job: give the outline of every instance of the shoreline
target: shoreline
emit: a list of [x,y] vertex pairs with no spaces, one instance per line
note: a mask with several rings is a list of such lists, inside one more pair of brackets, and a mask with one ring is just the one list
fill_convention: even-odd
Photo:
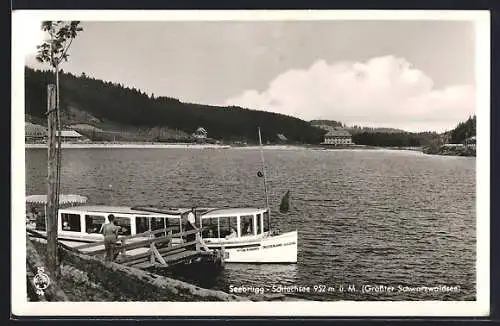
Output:
[[[166,143],[61,143],[61,148],[76,149],[104,148],[109,149],[115,148],[124,149],[151,149],[174,148],[185,148],[208,149],[223,149],[232,148],[228,145],[204,144],[178,143],[164,144]],[[25,149],[47,148],[47,144],[35,144],[25,143]]]
[[[436,156],[461,156],[459,157],[476,156],[474,155],[464,155],[463,153],[450,151],[448,152],[435,152],[437,153],[428,152],[422,147],[395,147],[379,146],[363,145],[341,146],[318,145],[306,144],[283,144],[265,145],[261,146],[252,144],[251,145],[217,144],[178,143],[160,143],[130,142],[116,143],[110,142],[96,143],[92,142],[88,143],[66,142],[61,144],[63,149],[215,149],[256,150],[262,149],[265,150],[307,150],[330,151],[403,151],[407,152],[420,153],[424,155]],[[25,143],[25,149],[46,149],[48,144],[42,143]]]
[[[67,142],[60,145],[64,149],[214,149],[257,150],[263,149],[264,150],[306,150],[329,151],[401,151],[417,153],[430,156],[470,157],[476,157],[475,153],[472,155],[464,155],[464,153],[451,151],[428,152],[422,147],[395,147],[379,146],[363,145],[341,146],[315,145],[307,144],[293,145],[279,144],[258,146],[260,145],[240,145],[228,144],[224,145],[214,144],[178,143],[146,143],[142,142],[106,143],[75,143]],[[25,143],[25,149],[47,149],[47,144]]]
[[[303,144],[285,144],[263,145],[262,147],[258,145],[237,145],[227,144],[223,145],[215,144],[172,143],[160,143],[130,142],[117,143],[109,142],[98,143],[94,142],[89,143],[63,142],[61,145],[62,148],[71,149],[81,149],[102,148],[111,149],[115,148],[120,149],[173,149],[177,148],[182,149],[242,149],[255,150],[259,149],[278,150],[302,150],[306,149],[317,150],[336,150],[334,151],[345,150],[353,151],[360,150],[401,150],[422,152],[421,148],[370,146],[364,145],[342,146],[335,147],[335,146]],[[47,148],[47,144],[43,143],[25,143],[25,149],[38,149]]]

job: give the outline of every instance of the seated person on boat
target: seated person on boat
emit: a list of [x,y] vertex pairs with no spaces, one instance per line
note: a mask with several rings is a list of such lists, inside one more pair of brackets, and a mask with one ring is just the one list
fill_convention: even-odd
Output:
[[235,228],[233,226],[231,229],[231,233],[228,235],[224,237],[227,239],[236,238],[237,236],[237,232]]

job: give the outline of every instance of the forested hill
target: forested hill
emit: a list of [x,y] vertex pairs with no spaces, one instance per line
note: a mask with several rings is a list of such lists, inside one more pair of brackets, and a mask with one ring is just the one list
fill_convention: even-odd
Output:
[[322,126],[337,127],[344,127],[344,124],[341,122],[333,120],[311,120],[310,123],[312,125]]
[[[60,91],[61,110],[66,113],[71,110],[83,111],[92,121],[76,121],[80,123],[90,123],[109,122],[122,125],[144,128],[165,127],[186,132],[190,134],[200,126],[204,127],[212,139],[233,140],[255,142],[257,138],[257,126],[261,128],[263,141],[276,141],[278,133],[284,135],[290,142],[305,143],[319,143],[323,140],[324,130],[311,126],[308,122],[292,117],[274,113],[246,109],[238,107],[221,107],[187,103],[183,103],[176,99],[164,97],[156,98],[134,88],[128,88],[116,83],[109,82],[87,77],[83,73],[80,77],[66,73],[60,73]],[[52,72],[35,70],[26,67],[25,72],[25,83],[26,114],[36,118],[42,118],[46,109],[46,85],[55,79]]]
[[468,118],[465,122],[460,122],[454,129],[449,132],[450,134],[451,142],[454,143],[461,143],[467,139],[468,138],[474,136],[476,136],[476,115],[472,115],[474,116]]

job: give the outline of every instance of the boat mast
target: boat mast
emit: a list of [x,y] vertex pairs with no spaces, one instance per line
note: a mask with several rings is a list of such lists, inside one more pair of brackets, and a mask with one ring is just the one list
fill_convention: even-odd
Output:
[[266,172],[264,158],[263,151],[263,147],[262,143],[260,127],[258,127],[258,132],[260,148],[261,160],[262,166],[262,170],[264,181],[264,187],[266,199],[266,207],[269,211],[269,225],[271,225],[271,210],[270,210],[268,194],[266,176]]

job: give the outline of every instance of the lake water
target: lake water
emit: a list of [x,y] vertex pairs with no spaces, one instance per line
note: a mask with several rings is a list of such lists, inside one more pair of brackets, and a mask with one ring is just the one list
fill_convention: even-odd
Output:
[[[291,265],[268,265],[228,264],[212,287],[228,292],[231,287],[263,287],[268,294],[282,286],[310,287],[311,293],[293,293],[288,295],[316,300],[475,300],[476,220],[475,158],[432,156],[410,151],[372,150],[320,150],[304,149],[266,150],[265,156],[273,224],[283,231],[299,230],[298,263]],[[265,202],[262,179],[255,176],[261,167],[259,150],[254,149],[63,149],[62,192],[88,196],[91,204],[133,205],[156,204],[176,206],[263,206]],[[26,149],[26,194],[41,194],[46,192],[46,149]],[[291,190],[291,211],[287,214],[277,213],[281,198],[287,190]],[[455,288],[438,288],[431,292],[416,287],[433,287],[446,286]],[[389,289],[375,286],[393,286],[394,290]],[[343,284],[345,292],[339,291]]]

